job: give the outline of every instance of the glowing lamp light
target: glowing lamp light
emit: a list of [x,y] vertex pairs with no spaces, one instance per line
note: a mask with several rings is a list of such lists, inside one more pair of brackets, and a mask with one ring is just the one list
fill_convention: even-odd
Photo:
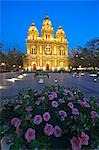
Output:
[[55,83],[57,83],[57,79],[55,79]]
[[21,66],[18,67],[21,68]]
[[72,66],[70,66],[70,69],[72,69]]
[[94,81],[96,82],[97,80],[95,77]]
[[5,66],[5,63],[3,62],[2,61],[1,66]]
[[15,67],[15,65],[12,66]]
[[78,57],[78,55],[75,56]]

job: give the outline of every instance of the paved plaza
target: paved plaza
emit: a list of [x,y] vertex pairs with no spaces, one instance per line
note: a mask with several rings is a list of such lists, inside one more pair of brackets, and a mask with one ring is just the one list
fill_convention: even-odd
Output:
[[[81,74],[75,76],[74,74],[64,73],[49,73],[49,78],[44,78],[44,83],[40,84],[38,81],[37,77],[34,76],[34,73],[30,73],[26,74],[25,75],[23,78],[19,78],[19,81],[17,77],[21,74],[13,72],[11,73],[1,73],[0,76],[0,105],[2,106],[5,102],[5,100],[9,99],[11,96],[12,100],[16,96],[19,89],[28,88],[38,89],[42,89],[44,87],[48,85],[57,84],[62,85],[66,87],[76,87],[82,91],[83,92],[84,92],[87,97],[94,96],[99,97],[99,76],[95,82],[94,78],[96,77],[90,77],[89,74],[88,74],[81,76]],[[12,81],[14,80],[10,80],[14,78],[16,80]]]

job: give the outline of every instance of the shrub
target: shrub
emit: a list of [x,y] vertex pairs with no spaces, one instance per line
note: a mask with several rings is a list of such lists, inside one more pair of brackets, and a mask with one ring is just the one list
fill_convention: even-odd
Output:
[[[89,149],[93,149],[99,145],[99,139],[98,141],[99,134],[98,130],[99,120],[98,121],[99,116],[98,114],[99,104],[96,98],[93,97],[89,99],[85,97],[84,96],[78,89],[72,88],[67,90],[65,88],[58,85],[59,86],[53,86],[47,87],[41,91],[38,91],[30,89],[24,90],[26,91],[21,91],[15,104],[10,104],[6,109],[5,105],[4,108],[1,113],[1,126],[2,124],[1,132],[1,136],[10,135],[13,137],[13,143],[14,143],[10,148],[14,150],[15,149],[31,149],[31,150],[36,148],[41,149],[70,149],[77,150],[84,149],[82,150]],[[6,118],[5,116],[9,114],[11,115]],[[6,124],[6,128],[5,130],[5,126]]]

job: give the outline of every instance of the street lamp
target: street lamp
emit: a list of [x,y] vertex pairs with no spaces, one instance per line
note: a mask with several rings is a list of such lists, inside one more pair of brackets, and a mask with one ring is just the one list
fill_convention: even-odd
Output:
[[16,65],[14,63],[13,67],[13,71],[15,71],[15,69]]
[[3,71],[5,70],[5,65],[6,65],[3,61],[1,64]]
[[19,66],[19,69],[21,69],[21,66]]
[[70,69],[72,69],[72,66],[70,66]]
[[13,65],[13,67],[14,69],[16,65]]
[[76,54],[76,58],[78,58],[78,54]]
[[5,66],[5,63],[3,62],[2,61],[1,66]]

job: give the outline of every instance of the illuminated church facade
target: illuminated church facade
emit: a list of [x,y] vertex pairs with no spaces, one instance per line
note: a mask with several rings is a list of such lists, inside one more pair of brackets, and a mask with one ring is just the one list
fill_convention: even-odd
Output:
[[26,70],[30,70],[28,71],[35,70],[53,70],[51,71],[58,70],[67,70],[68,68],[68,42],[66,38],[65,37],[65,33],[61,26],[60,25],[57,31],[55,37],[54,34],[54,30],[51,22],[48,17],[47,15],[46,17],[43,21],[41,33],[41,36],[39,36],[38,30],[33,22],[29,28],[28,31],[28,35],[26,41],[27,50],[27,54],[24,56],[23,63],[23,68]]

